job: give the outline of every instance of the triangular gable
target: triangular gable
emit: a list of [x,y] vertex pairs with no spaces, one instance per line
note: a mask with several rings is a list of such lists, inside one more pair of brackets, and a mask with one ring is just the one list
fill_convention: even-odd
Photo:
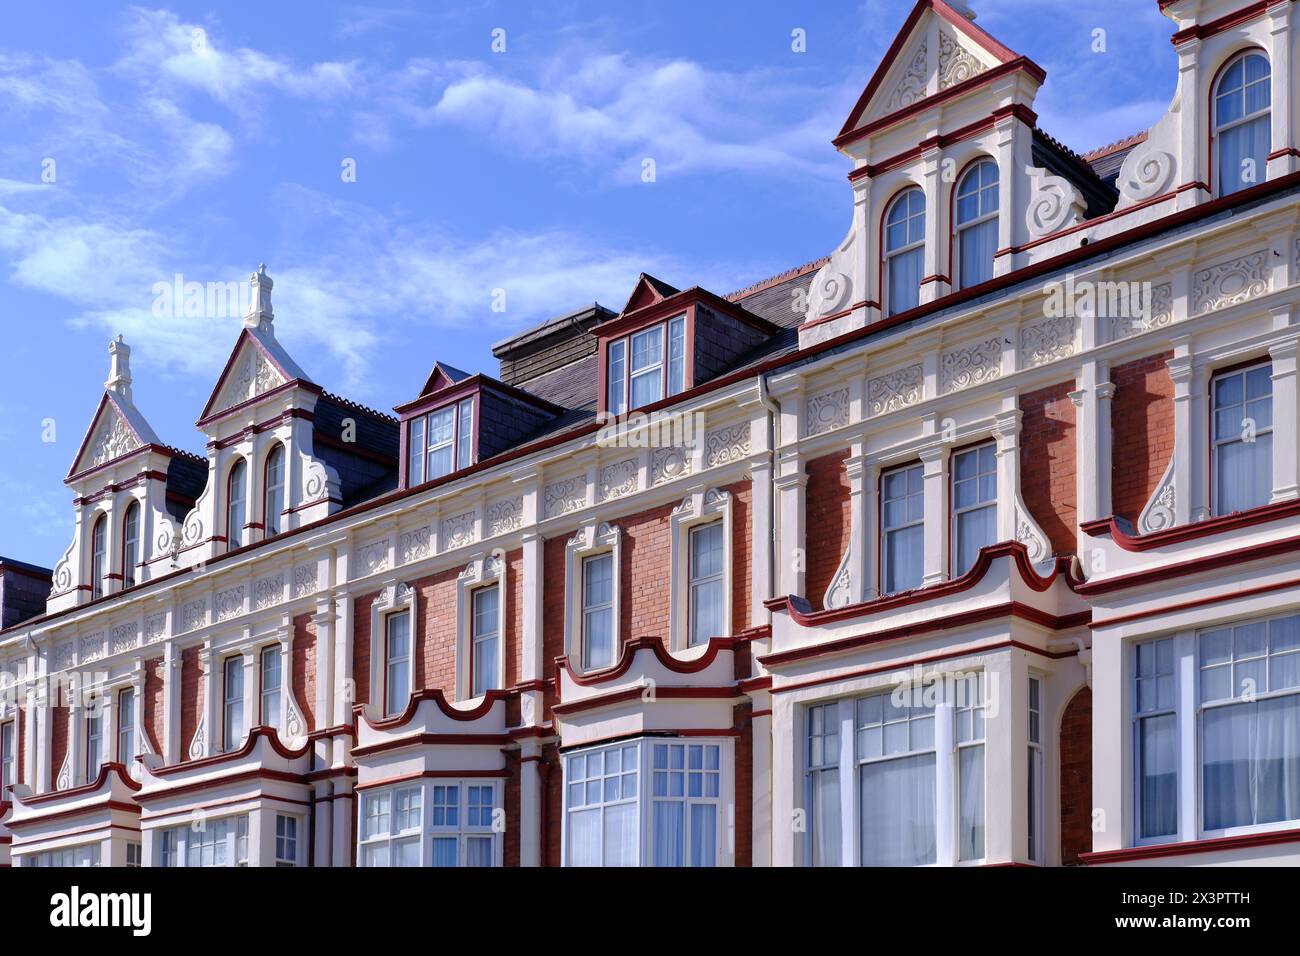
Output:
[[136,451],[143,446],[160,444],[156,434],[134,406],[121,401],[114,393],[106,391],[102,397],[68,474],[69,478],[120,459]]
[[441,362],[436,362],[429,375],[419,396],[424,397],[435,393],[469,378],[471,374]]
[[200,417],[201,422],[214,415],[291,381],[310,381],[274,338],[254,329],[244,327]]
[[642,273],[622,312],[624,315],[658,303],[669,297],[678,294],[679,290],[652,276]]
[[905,109],[928,96],[946,90],[1002,64],[1010,63],[1023,57],[999,42],[944,0],[918,0],[851,112],[838,136],[846,136],[866,123]]

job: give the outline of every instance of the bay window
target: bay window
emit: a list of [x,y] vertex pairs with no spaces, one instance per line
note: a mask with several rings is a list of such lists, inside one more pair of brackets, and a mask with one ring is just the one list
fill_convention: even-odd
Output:
[[474,413],[474,399],[467,398],[412,419],[408,424],[408,487],[448,475],[473,464]]
[[584,669],[598,669],[611,666],[614,662],[616,623],[614,619],[614,562],[612,553],[608,552],[582,559],[582,661]]
[[236,655],[225,660],[223,664],[222,721],[222,750],[229,751],[235,749],[243,740],[243,656]]
[[439,780],[366,792],[362,798],[359,865],[371,867],[492,867],[501,865],[502,846],[495,813],[501,805],[501,785],[498,781],[478,779]]
[[934,707],[897,703],[891,691],[863,697],[856,701],[856,752],[859,779],[861,864],[865,866],[912,866],[936,863],[936,764]]
[[272,646],[264,649],[261,654],[260,663],[260,680],[259,725],[279,728],[281,711],[282,665],[282,654],[280,646]]
[[917,464],[884,473],[881,478],[881,530],[882,590],[887,594],[909,590],[921,586],[924,570],[924,465]]
[[1225,196],[1265,181],[1268,156],[1271,150],[1271,70],[1269,60],[1262,53],[1248,52],[1231,62],[1220,77],[1214,100],[1214,120],[1219,196]]
[[479,696],[499,686],[500,658],[500,622],[499,589],[496,584],[474,590],[472,597],[471,632],[471,696]]
[[958,860],[963,861],[981,860],[985,854],[985,764],[984,757],[985,699],[984,676],[981,671],[957,681],[955,702],[958,788]]
[[1272,364],[1264,363],[1247,368],[1221,373],[1213,377],[1211,385],[1212,413],[1212,476],[1214,514],[1224,515],[1266,505],[1272,498]]
[[384,716],[394,715],[404,709],[410,696],[411,647],[410,642],[410,619],[406,611],[388,615],[385,622]]
[[652,403],[686,390],[686,319],[683,315],[608,343],[606,357],[606,403],[608,412],[614,415]]
[[1163,638],[1138,644],[1135,649],[1135,693],[1136,709],[1134,746],[1138,781],[1137,798],[1137,834],[1140,841],[1176,835],[1178,800],[1177,769],[1178,759],[1174,638]]
[[967,171],[959,182],[955,199],[956,241],[958,280],[958,288],[965,289],[989,280],[993,277],[993,266],[998,243],[999,174],[997,164],[990,160],[983,160]]
[[249,820],[246,814],[235,817],[195,820],[189,825],[169,828],[158,833],[159,865],[163,867],[200,867],[205,868],[239,866],[248,866]]
[[724,636],[725,624],[724,603],[725,599],[724,524],[721,520],[691,529],[689,535],[689,642],[691,646],[707,642],[710,638]]
[[953,576],[960,576],[973,567],[981,549],[997,541],[997,458],[995,444],[990,443],[956,453],[952,458],[952,534]]
[[713,867],[731,862],[724,847],[730,801],[729,750],[726,743],[704,740],[683,741],[646,739],[594,748],[564,756],[564,861],[566,866],[668,866]]
[[897,198],[887,211],[884,230],[886,315],[894,315],[919,306],[921,281],[924,276],[925,248],[925,198],[921,188],[910,188]]
[[101,866],[101,846],[98,842],[85,845],[35,853],[25,857],[23,866],[28,867],[89,868]]
[[806,772],[805,800],[807,808],[809,840],[805,855],[806,862],[811,866],[834,867],[841,865],[841,805],[839,772],[840,756],[840,717],[838,703],[811,706],[807,711]]

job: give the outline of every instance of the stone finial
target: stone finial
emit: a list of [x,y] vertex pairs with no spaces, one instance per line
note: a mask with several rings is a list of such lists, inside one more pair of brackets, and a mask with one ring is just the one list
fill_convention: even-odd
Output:
[[976,13],[970,6],[967,0],[947,0],[948,5],[956,12],[962,15],[973,22],[976,18]]
[[116,339],[110,342],[108,350],[110,355],[110,375],[105,384],[106,390],[116,394],[128,403],[132,403],[131,392],[131,377],[129,361],[131,348],[124,341],[123,337],[120,333]]
[[251,274],[250,283],[252,293],[249,309],[243,321],[247,328],[258,328],[264,331],[272,331],[273,315],[271,296],[274,283],[266,272],[266,266],[262,262],[257,273]]

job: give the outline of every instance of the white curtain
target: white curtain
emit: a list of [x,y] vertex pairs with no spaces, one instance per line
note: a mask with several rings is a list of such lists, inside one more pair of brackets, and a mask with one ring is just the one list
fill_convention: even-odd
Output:
[[889,593],[904,591],[920,587],[924,573],[924,531],[922,525],[915,525],[910,527],[888,533],[886,541],[887,557],[885,589]]
[[1300,819],[1300,695],[1284,697],[1207,709],[1204,716],[1203,767],[1204,827],[1210,830]]
[[603,826],[603,859],[600,865],[608,867],[636,866],[638,810],[637,803],[605,806]]
[[600,849],[601,821],[601,811],[598,807],[592,809],[570,812],[568,819],[568,866],[592,867],[601,865]]
[[[1267,157],[1271,149],[1271,118],[1266,115],[1219,133],[1219,173],[1220,195],[1227,195],[1265,181]],[[1246,177],[1253,174],[1253,182]]]
[[959,860],[981,860],[985,854],[985,789],[984,746],[966,746],[959,750]]
[[888,261],[888,311],[891,316],[915,307],[919,304],[919,291],[924,265],[924,248],[918,248],[913,250],[890,257]]
[[1141,837],[1146,838],[1173,834],[1177,832],[1177,771],[1176,718],[1172,713],[1143,719],[1139,727],[1140,769]]
[[810,776],[812,812],[812,866],[837,867],[842,865],[841,842],[841,814],[839,773],[837,769],[814,771]]
[[995,218],[974,226],[963,229],[959,232],[960,288],[968,288],[991,279],[993,275],[994,256],[997,250],[998,236],[998,222]]
[[997,514],[996,505],[960,513],[957,518],[957,567],[953,570],[958,575],[963,574],[973,566],[981,548],[996,542],[997,536]]
[[692,804],[690,808],[691,831],[690,836],[690,865],[694,867],[716,867],[717,825],[717,807],[712,804]]
[[861,768],[861,862],[863,866],[912,866],[935,863],[936,859],[936,802],[934,753],[864,764]]
[[1258,507],[1268,503],[1272,494],[1272,434],[1257,435],[1253,442],[1236,441],[1218,446],[1218,468],[1215,476],[1216,494],[1216,513],[1222,515]]

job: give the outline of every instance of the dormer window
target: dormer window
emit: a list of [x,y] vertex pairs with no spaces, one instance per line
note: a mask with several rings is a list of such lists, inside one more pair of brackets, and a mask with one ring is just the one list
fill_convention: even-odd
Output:
[[473,463],[474,399],[465,399],[411,420],[408,433],[408,467],[409,485],[415,485],[450,474]]
[[1232,61],[1221,77],[1215,96],[1214,121],[1216,134],[1219,196],[1225,196],[1265,181],[1268,156],[1271,149],[1271,71],[1268,59],[1260,53],[1249,52]]
[[263,510],[263,522],[266,536],[277,535],[281,530],[281,519],[284,506],[284,492],[285,488],[284,475],[284,445],[276,444],[269,453],[266,463]]
[[247,466],[243,458],[237,460],[231,469],[228,480],[227,515],[227,539],[229,548],[233,549],[244,545],[244,530],[246,522],[246,488]]
[[140,560],[139,548],[140,514],[140,505],[134,501],[128,507],[123,522],[123,557],[122,566],[123,588],[133,587],[136,582],[136,568]]
[[924,272],[925,198],[921,189],[912,187],[898,197],[887,211],[885,233],[886,315],[898,314],[918,306],[920,302],[920,287]]
[[610,342],[608,346],[608,386],[607,407],[611,415],[648,405],[684,390],[686,377],[686,316],[681,314],[664,323],[636,332],[625,338]]
[[994,259],[998,243],[999,174],[997,165],[989,160],[982,160],[964,174],[958,185],[955,202],[957,268],[959,281],[958,288],[965,289],[992,279]]

